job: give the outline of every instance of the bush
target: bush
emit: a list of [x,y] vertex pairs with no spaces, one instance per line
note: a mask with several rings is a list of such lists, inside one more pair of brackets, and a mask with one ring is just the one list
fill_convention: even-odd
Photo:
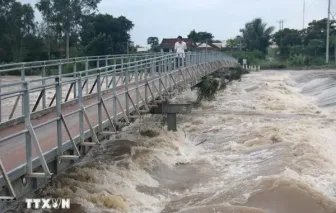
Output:
[[205,76],[202,78],[202,82],[198,85],[199,89],[198,92],[198,96],[197,101],[199,102],[204,99],[209,100],[209,101],[214,99],[215,97],[215,95],[219,86],[219,83],[217,79],[216,79],[212,76]]
[[308,62],[307,57],[301,54],[297,55],[290,56],[290,57],[288,61],[290,65],[295,66],[303,66],[308,64]]
[[235,68],[230,68],[231,72],[229,77],[229,81],[236,80],[238,80],[242,78],[240,77],[244,74],[246,74],[250,72],[248,71],[245,69],[244,69],[240,66]]
[[295,55],[290,57],[288,61],[290,65],[295,67],[308,66],[316,66],[325,65],[325,59],[324,57],[312,56],[308,56],[300,54],[299,55]]
[[270,62],[268,63],[262,63],[260,66],[260,68],[264,70],[271,69],[283,69],[287,68],[287,65],[285,63],[279,62]]
[[307,59],[307,61],[306,65],[324,65],[326,64],[325,57],[320,57],[308,56]]
[[265,56],[262,52],[255,50],[252,52],[243,52],[245,51],[235,52],[231,53],[231,55],[237,59],[239,63],[243,63],[242,62],[244,58],[246,59],[248,64],[256,64],[254,65],[260,64],[260,62],[264,60]]

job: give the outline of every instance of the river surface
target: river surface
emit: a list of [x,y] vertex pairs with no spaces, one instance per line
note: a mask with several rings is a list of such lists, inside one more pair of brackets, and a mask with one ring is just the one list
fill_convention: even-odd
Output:
[[[120,135],[105,142],[98,149],[94,149],[77,166],[58,178],[53,187],[44,189],[40,197],[69,197],[74,205],[71,212],[105,213],[110,212],[149,213],[169,213],[173,212],[186,213],[336,213],[336,111],[333,107],[336,103],[336,71],[263,71],[245,75],[240,82],[236,81],[228,85],[226,89],[218,93],[215,101],[202,103],[201,107],[194,109],[191,114],[178,116],[178,132],[167,132],[162,125],[164,118],[160,116],[147,116],[126,127]],[[196,94],[192,91],[187,91],[172,100],[178,102],[196,99]]]

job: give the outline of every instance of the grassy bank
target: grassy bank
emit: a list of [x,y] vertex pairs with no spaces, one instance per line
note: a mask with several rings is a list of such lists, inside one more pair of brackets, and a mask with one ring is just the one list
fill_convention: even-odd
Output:
[[[306,55],[298,54],[300,55],[292,55],[286,58],[280,58],[276,56],[272,55],[266,55],[257,50],[250,52],[245,51],[227,52],[230,56],[231,55],[236,58],[241,65],[244,59],[246,59],[249,65],[259,65],[262,70],[303,70],[322,69],[320,70],[327,69],[336,69],[336,64],[334,60],[334,57],[330,57],[330,63],[328,64],[325,63],[325,56],[320,55],[316,56]],[[272,57],[273,61],[270,61]]]
[[260,68],[263,70],[319,70],[332,69],[336,69],[336,64],[320,65],[292,65],[287,63],[277,62],[269,63],[271,62],[265,62],[260,64]]

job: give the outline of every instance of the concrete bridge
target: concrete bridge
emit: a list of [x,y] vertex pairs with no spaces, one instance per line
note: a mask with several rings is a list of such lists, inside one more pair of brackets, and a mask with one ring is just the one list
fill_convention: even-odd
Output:
[[[121,55],[73,58],[61,60],[46,61],[0,65],[0,167],[2,174],[0,181],[0,199],[6,200],[1,205],[0,209],[8,205],[9,200],[22,198],[26,194],[34,191],[44,185],[53,177],[71,166],[85,155],[91,147],[99,145],[101,140],[105,137],[116,133],[122,125],[127,125],[133,120],[150,112],[151,108],[162,102],[166,96],[173,95],[176,88],[192,86],[198,83],[202,77],[218,70],[235,66],[239,63],[233,58],[221,53],[187,53],[183,66],[177,67],[174,54],[153,54]],[[20,77],[8,76],[16,74]]]

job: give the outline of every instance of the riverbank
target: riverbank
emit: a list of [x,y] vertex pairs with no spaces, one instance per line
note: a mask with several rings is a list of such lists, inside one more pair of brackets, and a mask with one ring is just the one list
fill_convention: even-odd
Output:
[[277,62],[271,62],[261,61],[260,64],[258,64],[262,70],[319,70],[332,69],[336,69],[336,64],[320,65],[299,66],[294,66],[287,63]]

